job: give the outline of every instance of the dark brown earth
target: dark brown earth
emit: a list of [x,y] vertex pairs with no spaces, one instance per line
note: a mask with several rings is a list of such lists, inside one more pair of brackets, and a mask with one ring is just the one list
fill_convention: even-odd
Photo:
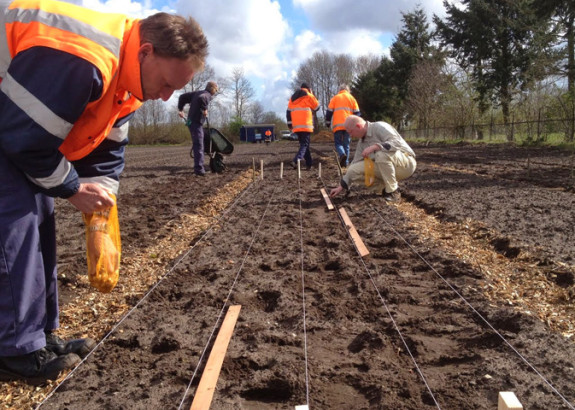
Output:
[[[236,144],[235,152],[226,159],[225,173],[194,177],[186,147],[130,148],[118,200],[124,263],[118,287],[109,295],[94,293],[86,282],[82,219],[64,201],[58,204],[63,334],[78,336],[88,333],[101,341],[96,350],[54,391],[55,383],[43,389],[48,399],[35,398],[45,409],[166,409],[189,408],[223,316],[230,305],[241,305],[240,315],[225,358],[212,403],[212,409],[289,409],[308,403],[310,409],[495,409],[500,391],[513,391],[526,409],[575,409],[574,280],[575,201],[572,153],[556,149],[503,146],[415,146],[419,167],[412,178],[400,184],[404,200],[398,205],[387,205],[380,197],[356,186],[348,196],[334,199],[335,206],[344,208],[371,254],[360,259],[337,211],[329,211],[319,190],[334,187],[339,179],[330,143],[314,143],[314,159],[321,162],[321,179],[317,167],[298,176],[289,166],[280,180],[280,163],[289,164],[298,143],[282,142],[269,144]],[[244,188],[224,198],[217,195],[231,187]],[[216,209],[207,210],[207,204],[217,203]],[[260,179],[260,160],[265,171]]]

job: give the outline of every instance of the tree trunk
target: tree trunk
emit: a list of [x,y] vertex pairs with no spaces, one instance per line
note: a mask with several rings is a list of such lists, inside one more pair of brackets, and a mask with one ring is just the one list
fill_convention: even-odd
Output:
[[510,119],[510,104],[509,97],[507,89],[502,96],[501,104],[503,116],[504,124],[507,140],[508,142],[512,142],[514,138],[512,128],[508,125],[510,125],[509,117]]
[[575,129],[575,14],[571,14],[568,20],[566,38],[567,36],[568,60],[568,68],[567,72],[568,80],[568,87],[570,110],[570,125],[567,138],[570,142],[574,141]]

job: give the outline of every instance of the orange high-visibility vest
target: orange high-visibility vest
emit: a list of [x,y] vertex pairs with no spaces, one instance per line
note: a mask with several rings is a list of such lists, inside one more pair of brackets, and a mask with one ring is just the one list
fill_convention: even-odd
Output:
[[328,109],[334,112],[331,121],[331,127],[334,132],[336,131],[345,130],[344,124],[347,117],[359,111],[359,107],[355,98],[346,90],[342,90],[332,98],[329,104]]
[[[8,46],[9,55],[0,55],[0,77],[4,76],[12,58],[24,50],[37,46],[54,48],[82,58],[93,64],[101,73],[103,83],[102,96],[97,100],[89,103],[81,116],[73,125],[56,118],[46,120],[40,125],[64,141],[59,150],[71,161],[85,157],[106,138],[117,119],[126,116],[140,107],[143,96],[140,78],[140,67],[137,55],[140,44],[139,27],[138,20],[129,18],[124,15],[101,13],[67,3],[51,0],[14,0],[5,12],[4,23],[0,29],[0,42],[5,40]],[[122,68],[118,63],[123,60]]]
[[313,112],[319,108],[319,104],[315,96],[303,88],[306,93],[306,95],[299,98],[294,101],[290,100],[288,104],[288,109],[291,113],[291,123],[293,132],[313,132]]

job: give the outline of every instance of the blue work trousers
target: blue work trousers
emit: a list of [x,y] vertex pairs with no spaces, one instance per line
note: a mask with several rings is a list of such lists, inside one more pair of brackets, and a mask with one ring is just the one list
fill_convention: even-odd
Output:
[[54,211],[54,200],[38,192],[35,186],[8,160],[0,148],[0,356],[17,356],[35,351],[45,346],[45,332],[58,328],[59,324],[56,253],[56,237]]
[[191,134],[192,142],[192,147],[194,159],[194,172],[197,174],[205,174],[204,161],[204,132],[202,124],[196,124],[192,123],[189,128]]
[[350,161],[350,144],[351,138],[347,131],[344,130],[334,131],[334,142],[336,151],[339,157],[345,154],[347,158],[346,163],[346,167]]
[[311,132],[295,132],[298,137],[299,145],[299,149],[294,159],[295,164],[299,160],[305,160],[306,166],[308,168],[312,166],[312,158],[310,150]]

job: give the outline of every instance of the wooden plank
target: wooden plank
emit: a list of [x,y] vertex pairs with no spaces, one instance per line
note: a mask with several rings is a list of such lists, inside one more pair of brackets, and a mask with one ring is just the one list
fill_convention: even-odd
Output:
[[499,392],[498,403],[498,410],[519,410],[524,408],[513,392]]
[[343,207],[338,209],[341,215],[345,225],[349,232],[352,238],[361,257],[365,257],[365,256],[369,255],[369,251],[364,244],[361,238],[357,232],[346,212]]
[[321,188],[321,193],[327,206],[328,210],[331,210],[335,209],[329,197],[329,196],[324,188]]
[[234,305],[229,307],[228,311],[225,317],[211,352],[197,389],[190,410],[204,410],[209,409],[212,400],[216,385],[227,349],[230,340],[242,305]]

